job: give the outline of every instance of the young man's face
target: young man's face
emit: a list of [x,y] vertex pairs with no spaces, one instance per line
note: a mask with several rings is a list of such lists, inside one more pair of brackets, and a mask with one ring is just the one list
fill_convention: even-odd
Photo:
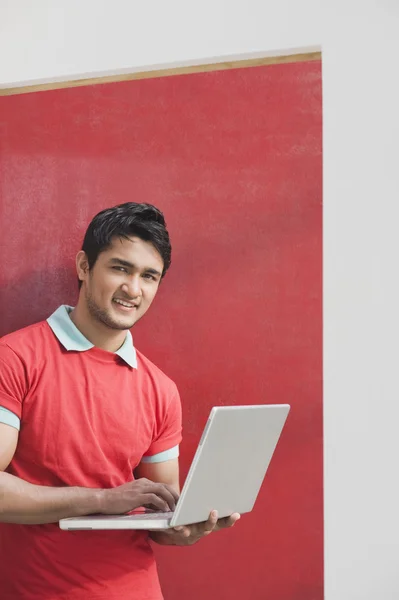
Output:
[[164,265],[162,258],[152,244],[137,237],[126,238],[113,238],[111,247],[100,253],[95,264],[91,270],[84,269],[85,261],[85,256],[83,252],[78,254],[78,275],[83,282],[81,290],[81,297],[85,302],[90,315],[98,321],[112,329],[124,330],[132,327],[146,312],[150,306],[158,290]]

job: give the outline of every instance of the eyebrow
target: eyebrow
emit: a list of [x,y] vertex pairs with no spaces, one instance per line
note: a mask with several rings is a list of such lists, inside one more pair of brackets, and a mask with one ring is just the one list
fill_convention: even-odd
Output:
[[[118,258],[113,258],[109,260],[110,264],[112,264],[124,266],[128,268],[132,269],[136,268],[134,264],[122,259]],[[162,273],[161,273],[157,270],[153,268],[145,268],[144,271],[148,273],[156,275],[160,277],[161,277]]]

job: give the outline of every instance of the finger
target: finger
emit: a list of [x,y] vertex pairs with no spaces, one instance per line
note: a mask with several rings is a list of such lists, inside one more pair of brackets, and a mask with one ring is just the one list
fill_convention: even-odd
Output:
[[218,520],[218,515],[217,511],[212,511],[209,516],[208,520],[204,523],[203,532],[204,535],[209,535],[215,528],[217,524]]
[[147,507],[157,510],[167,512],[169,511],[169,506],[165,500],[156,494],[152,493],[144,493],[139,496],[141,505]]
[[190,537],[191,533],[191,528],[187,526],[178,526],[174,528],[173,527],[174,531],[178,532],[181,536],[186,538]]
[[218,530],[221,529],[232,527],[241,517],[242,516],[238,513],[233,513],[233,514],[227,517],[218,520],[217,527]]
[[155,485],[161,487],[164,493],[165,492],[169,495],[173,497],[175,504],[178,501],[179,497],[179,493],[171,486],[167,484],[161,483],[155,483]]
[[149,482],[146,486],[144,490],[145,493],[150,493],[154,494],[158,496],[165,501],[166,505],[166,509],[161,509],[167,511],[171,510],[174,511],[176,504],[175,495],[176,497],[176,492],[172,493],[172,488],[163,484],[151,482]]
[[176,504],[178,497],[177,493],[173,489],[172,487],[162,484],[157,484],[157,493],[162,496],[165,501],[166,501],[168,505],[170,510],[173,511],[175,510]]
[[170,492],[174,498],[176,503],[178,503],[177,502],[179,498],[179,494],[172,486],[165,484],[164,485]]
[[141,484],[141,490],[145,493],[156,493],[162,497],[167,501],[169,505],[174,511],[175,505],[179,498],[179,494],[171,485],[155,482],[154,482],[146,478],[142,478],[136,481]]

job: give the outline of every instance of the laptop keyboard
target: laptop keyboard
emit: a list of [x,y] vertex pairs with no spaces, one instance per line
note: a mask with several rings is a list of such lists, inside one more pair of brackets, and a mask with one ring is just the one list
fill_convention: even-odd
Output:
[[174,513],[172,512],[152,512],[154,513],[148,512],[150,513],[139,513],[128,515],[128,517],[134,517],[141,520],[143,519],[146,520],[160,520],[171,519]]

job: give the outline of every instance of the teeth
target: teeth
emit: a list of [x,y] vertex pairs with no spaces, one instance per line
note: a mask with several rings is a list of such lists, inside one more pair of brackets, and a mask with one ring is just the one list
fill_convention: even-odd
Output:
[[134,306],[130,304],[129,304],[118,299],[114,299],[114,302],[121,304],[121,305],[126,307],[131,308]]

